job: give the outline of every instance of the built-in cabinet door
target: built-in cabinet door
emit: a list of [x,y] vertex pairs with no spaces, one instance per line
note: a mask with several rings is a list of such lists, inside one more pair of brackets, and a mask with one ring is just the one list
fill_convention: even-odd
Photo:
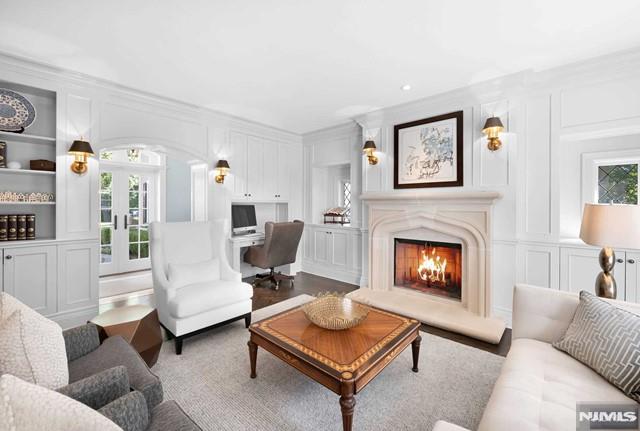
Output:
[[[561,248],[561,280],[560,289],[577,293],[583,290],[595,293],[595,281],[597,276],[601,271],[598,258],[599,250],[595,249],[575,248]],[[616,250],[616,262],[613,273],[617,284],[617,298],[624,300],[625,296],[626,274],[625,260],[626,256],[625,252]]]
[[349,239],[349,235],[345,232],[339,231],[331,231],[329,234],[332,250],[332,264],[343,269],[347,267],[351,258],[350,255]]
[[286,144],[277,144],[278,159],[277,162],[277,195],[276,199],[282,201],[288,201],[290,197],[291,184],[291,174],[294,167],[293,159],[297,150]]
[[330,234],[331,233],[326,231],[320,230],[314,230],[314,261],[318,263],[329,264],[332,260],[332,248],[333,250]]
[[264,163],[263,170],[263,198],[269,200],[278,200],[278,177],[280,168],[279,161],[281,157],[278,150],[278,145],[276,142],[268,141],[263,141],[263,157]]
[[58,311],[64,311],[95,306],[98,302],[98,273],[99,269],[98,256],[99,245],[94,242],[85,242],[61,245],[58,248]]
[[57,262],[56,246],[34,246],[30,247],[8,248],[4,249],[4,272],[3,277],[4,291],[13,296],[31,308],[44,315],[49,315],[57,312],[56,283],[56,270]]
[[627,252],[626,255],[626,294],[625,300],[631,302],[640,302],[640,253],[634,252]]
[[231,169],[230,174],[225,181],[229,182],[229,186],[232,191],[233,199],[236,201],[248,199],[247,182],[247,171],[248,157],[247,136],[236,132],[230,132],[229,137],[230,146],[229,151],[228,161]]
[[249,199],[258,200],[269,199],[265,196],[264,179],[265,168],[264,163],[264,140],[255,137],[249,136],[247,140],[247,161],[247,193]]

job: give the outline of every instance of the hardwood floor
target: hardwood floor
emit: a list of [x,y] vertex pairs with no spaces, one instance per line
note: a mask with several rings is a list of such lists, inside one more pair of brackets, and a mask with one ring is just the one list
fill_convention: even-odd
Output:
[[[315,295],[319,293],[329,291],[345,293],[355,290],[358,286],[302,272],[296,275],[293,290],[290,286],[289,282],[283,281],[279,290],[274,290],[266,286],[254,288],[253,311],[302,294]],[[479,349],[505,357],[511,345],[511,329],[506,330],[500,343],[496,345],[484,342],[452,332],[423,324],[421,330],[428,333]],[[101,298],[99,309],[101,313],[110,309],[135,304],[144,304],[155,306],[152,292],[146,291],[138,294],[107,298]],[[253,278],[243,280],[251,283]]]

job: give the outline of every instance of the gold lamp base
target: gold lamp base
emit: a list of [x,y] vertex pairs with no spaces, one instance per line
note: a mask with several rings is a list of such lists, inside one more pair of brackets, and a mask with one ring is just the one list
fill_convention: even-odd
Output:
[[499,150],[502,146],[502,144],[501,140],[497,137],[490,137],[487,146],[490,151],[495,151]]
[[617,293],[617,285],[614,277],[612,273],[615,263],[615,253],[613,249],[609,247],[604,247],[600,252],[599,257],[599,261],[602,272],[599,273],[596,279],[595,290],[597,296],[610,299],[616,299]]
[[88,168],[88,163],[83,161],[77,161],[77,160],[72,163],[70,167],[71,171],[77,174],[81,175],[87,172]]
[[368,162],[371,165],[377,165],[378,161],[379,161],[378,157],[371,155],[372,156],[367,156]]
[[225,176],[223,175],[216,175],[215,178],[216,183],[223,184]]

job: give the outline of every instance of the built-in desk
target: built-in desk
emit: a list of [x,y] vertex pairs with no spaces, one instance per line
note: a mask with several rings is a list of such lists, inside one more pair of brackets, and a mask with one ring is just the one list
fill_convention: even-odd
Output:
[[252,234],[233,236],[230,239],[232,254],[231,262],[233,269],[243,274],[243,278],[252,275],[258,272],[262,272],[263,270],[258,268],[252,273],[248,273],[246,268],[243,272],[242,257],[245,249],[251,246],[264,244],[264,233],[255,233],[257,234]]

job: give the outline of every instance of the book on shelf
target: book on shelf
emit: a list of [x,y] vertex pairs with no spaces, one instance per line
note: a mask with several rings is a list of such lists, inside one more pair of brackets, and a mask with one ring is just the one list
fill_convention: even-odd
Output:
[[27,230],[26,235],[26,239],[29,240],[33,240],[35,239],[36,227],[36,218],[35,214],[27,214],[26,217],[26,228]]
[[17,240],[17,215],[8,215],[8,241]]
[[27,238],[27,228],[26,215],[17,215],[17,240],[26,240]]
[[6,215],[0,215],[0,241],[7,241],[8,239],[8,216]]

